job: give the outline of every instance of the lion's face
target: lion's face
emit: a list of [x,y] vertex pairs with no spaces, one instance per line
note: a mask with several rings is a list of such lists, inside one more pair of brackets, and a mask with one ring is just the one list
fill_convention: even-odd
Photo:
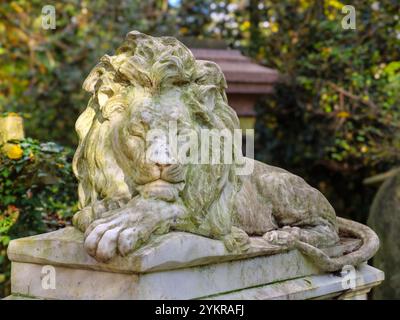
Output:
[[186,86],[179,86],[169,87],[159,92],[155,92],[149,88],[137,86],[126,89],[126,105],[121,108],[115,108],[112,100],[104,106],[105,110],[109,108],[114,110],[108,117],[112,127],[113,150],[119,165],[125,172],[129,173],[129,182],[143,195],[147,197],[154,197],[169,201],[176,200],[185,185],[185,181],[187,165],[179,161],[171,143],[177,142],[175,148],[179,150],[185,141],[177,138],[178,134],[181,138],[186,132],[191,132],[198,129],[196,123],[192,120],[190,110],[185,102]]
[[[219,67],[214,63],[206,61],[196,61],[190,51],[174,38],[155,38],[136,33],[128,34],[127,40],[114,56],[105,56],[85,81],[84,88],[93,94],[87,108],[78,120],[76,126],[80,141],[74,160],[74,170],[80,182],[79,193],[81,208],[103,199],[128,199],[140,195],[146,198],[155,198],[170,202],[180,201],[192,212],[201,217],[214,216],[212,223],[218,225],[220,211],[219,204],[229,202],[235,189],[232,185],[234,164],[197,164],[190,161],[191,151],[187,149],[188,141],[195,132],[199,138],[201,129],[233,130],[239,127],[237,114],[228,106],[224,90],[226,81]],[[186,161],[181,162],[183,154]]]

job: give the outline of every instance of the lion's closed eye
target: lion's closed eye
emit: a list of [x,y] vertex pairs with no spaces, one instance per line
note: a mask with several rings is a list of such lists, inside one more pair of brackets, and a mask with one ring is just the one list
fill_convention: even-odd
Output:
[[102,111],[102,116],[106,119],[110,119],[111,115],[115,113],[119,113],[123,112],[125,108],[124,105],[118,103],[116,104],[108,104]]
[[127,129],[129,135],[143,139],[145,139],[146,135],[146,131],[143,123],[138,122],[138,123],[131,124]]

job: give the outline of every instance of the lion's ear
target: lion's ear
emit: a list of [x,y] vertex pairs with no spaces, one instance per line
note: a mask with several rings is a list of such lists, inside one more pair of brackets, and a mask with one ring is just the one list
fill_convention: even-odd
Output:
[[84,90],[88,92],[93,93],[95,92],[96,85],[103,74],[109,71],[113,70],[113,69],[110,56],[106,55],[101,58],[101,59],[99,63],[93,68],[85,80],[82,86]]
[[198,87],[198,96],[200,101],[202,101],[203,109],[204,107],[207,113],[211,113],[215,109],[216,97],[216,96],[218,92],[218,88],[214,85],[203,85]]
[[215,63],[210,61],[200,60],[196,60],[196,70],[194,76],[194,80],[197,84],[204,85],[212,85],[217,86],[219,90],[227,88],[227,84],[223,73],[219,66]]
[[99,65],[97,65],[90,73],[85,80],[82,87],[83,87],[84,90],[88,92],[93,93],[95,92],[95,87],[101,75],[98,69]]

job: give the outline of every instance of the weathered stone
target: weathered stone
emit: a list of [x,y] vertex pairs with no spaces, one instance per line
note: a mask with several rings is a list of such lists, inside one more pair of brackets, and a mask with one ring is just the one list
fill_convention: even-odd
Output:
[[[76,124],[80,142],[73,161],[74,171],[79,181],[80,210],[73,218],[75,229],[69,228],[52,233],[11,241],[8,253],[12,263],[12,291],[14,295],[54,299],[180,299],[202,298],[306,276],[314,276],[329,271],[337,271],[346,265],[359,266],[373,256],[380,244],[376,234],[367,226],[337,217],[332,207],[323,195],[300,178],[284,170],[242,156],[241,147],[234,134],[239,128],[238,116],[226,101],[226,82],[220,68],[215,63],[195,59],[190,51],[176,39],[168,37],[156,38],[132,31],[114,56],[104,56],[85,81],[84,88],[93,95]],[[56,268],[55,289],[43,286],[43,268],[46,264]],[[352,238],[340,242],[343,235]],[[204,143],[203,134],[208,134]]]
[[[328,274],[308,276],[264,285],[251,288],[244,289],[229,293],[212,295],[201,299],[212,300],[216,299],[221,300],[297,300],[314,299],[323,300],[327,299],[350,300],[367,300],[367,295],[372,288],[379,285],[384,279],[384,274],[380,270],[364,265],[357,268],[355,283],[358,285],[352,289],[343,289],[343,279],[341,276]],[[18,294],[14,294],[5,298],[5,300],[43,300],[44,298],[30,296]]]
[[400,299],[400,243],[399,239],[400,229],[400,172],[396,175],[386,180],[380,188],[374,199],[370,212],[368,221],[368,225],[372,227],[377,233],[381,242],[381,247],[373,259],[373,265],[384,271],[387,279],[382,285],[373,290],[373,295],[374,299]]
[[[272,246],[262,238],[254,238],[248,252],[244,254],[233,254],[226,250],[222,242],[187,233],[175,232],[160,236],[148,245],[126,257],[117,256],[111,261],[107,263],[98,262],[87,254],[83,248],[83,235],[75,228],[67,228],[52,233],[19,239],[12,242],[7,253],[12,260],[12,294],[18,296],[52,299],[189,299],[206,297],[306,276],[324,273],[297,250],[284,250],[280,247]],[[324,249],[327,254],[336,256],[355,249],[360,245],[359,241],[344,239],[340,245]],[[55,268],[55,289],[49,289],[43,286],[43,267],[49,265]]]
[[[221,300],[293,300],[316,299],[363,300],[367,300],[367,295],[371,288],[380,284],[384,278],[383,272],[379,270],[366,265],[363,265],[357,268],[355,281],[356,285],[354,289],[343,289],[344,278],[339,275],[326,274],[303,277],[284,281],[280,281],[250,288],[204,297],[202,299],[212,300],[216,299]],[[44,299],[37,296],[30,296],[15,293],[4,299],[11,300],[21,300]],[[98,293],[97,297],[101,296]]]
[[[239,130],[239,122],[236,113],[228,104],[225,92],[226,82],[219,66],[212,62],[196,60],[190,50],[177,40],[170,37],[153,37],[133,31],[129,33],[125,41],[113,56],[104,55],[85,81],[84,88],[93,95],[86,109],[78,119],[76,126],[79,137],[79,145],[74,158],[74,171],[79,181],[79,195],[81,211],[74,216],[74,225],[85,233],[85,247],[88,253],[99,261],[107,262],[117,255],[125,256],[146,244],[154,234],[165,234],[173,230],[188,232],[223,241],[228,250],[234,252],[247,252],[252,236],[262,236],[272,244],[288,248],[296,248],[309,255],[318,266],[328,271],[335,271],[348,264],[357,265],[371,258],[378,248],[379,242],[374,232],[365,226],[336,217],[334,210],[325,197],[302,179],[282,169],[270,166],[242,156],[239,141],[235,138],[235,130]],[[337,243],[341,232],[363,240],[359,250],[337,258],[328,257],[319,248]],[[223,144],[205,143],[198,136],[213,128],[213,136],[220,140],[227,135],[233,140],[225,139]],[[218,157],[216,162],[207,156],[209,151]]]
[[235,292],[208,297],[208,299],[229,300],[297,300],[314,299],[323,300],[328,299],[351,300],[367,300],[367,295],[373,287],[378,286],[384,279],[384,272],[367,265],[363,265],[356,269],[356,273],[354,279],[355,287],[351,289],[345,289],[343,284],[345,281],[343,277],[339,275],[326,274],[320,275],[316,275],[278,282],[258,287],[241,290]]
[[[123,273],[142,273],[154,271],[168,270],[219,263],[229,261],[246,259],[266,255],[272,255],[289,251],[281,246],[274,246],[261,237],[252,237],[249,250],[243,253],[234,253],[227,250],[222,241],[210,239],[205,237],[183,232],[173,232],[155,237],[150,243],[126,257],[116,256],[110,261],[106,263],[99,262],[86,253],[83,246],[84,238],[82,232],[72,227],[68,227],[57,231],[40,235],[18,239],[11,242],[8,249],[8,256],[11,261],[17,262],[46,264],[56,266]],[[351,252],[359,248],[361,244],[360,240],[344,238],[339,244],[321,249],[330,257],[340,256],[347,252]]]

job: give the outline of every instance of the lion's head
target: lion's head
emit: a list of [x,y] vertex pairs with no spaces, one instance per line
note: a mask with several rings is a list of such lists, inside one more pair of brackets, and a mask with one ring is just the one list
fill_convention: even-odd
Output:
[[[231,226],[226,223],[226,216],[231,214],[229,207],[239,183],[236,178],[234,164],[212,164],[182,163],[172,154],[168,138],[171,133],[171,124],[175,124],[178,135],[185,136],[186,132],[197,132],[199,137],[202,129],[234,130],[239,128],[239,123],[236,113],[228,106],[225,91],[226,84],[224,76],[219,67],[213,62],[196,60],[189,49],[173,37],[153,37],[136,32],[130,32],[122,45],[113,56],[103,55],[99,64],[93,69],[84,83],[83,88],[93,94],[86,109],[78,119],[76,126],[80,141],[74,160],[74,171],[79,180],[79,196],[81,208],[89,206],[102,199],[130,199],[140,195],[146,198],[156,198],[169,202],[181,201],[192,213],[200,232],[203,227],[215,235],[228,232]],[[178,149],[185,139],[177,139]]]

